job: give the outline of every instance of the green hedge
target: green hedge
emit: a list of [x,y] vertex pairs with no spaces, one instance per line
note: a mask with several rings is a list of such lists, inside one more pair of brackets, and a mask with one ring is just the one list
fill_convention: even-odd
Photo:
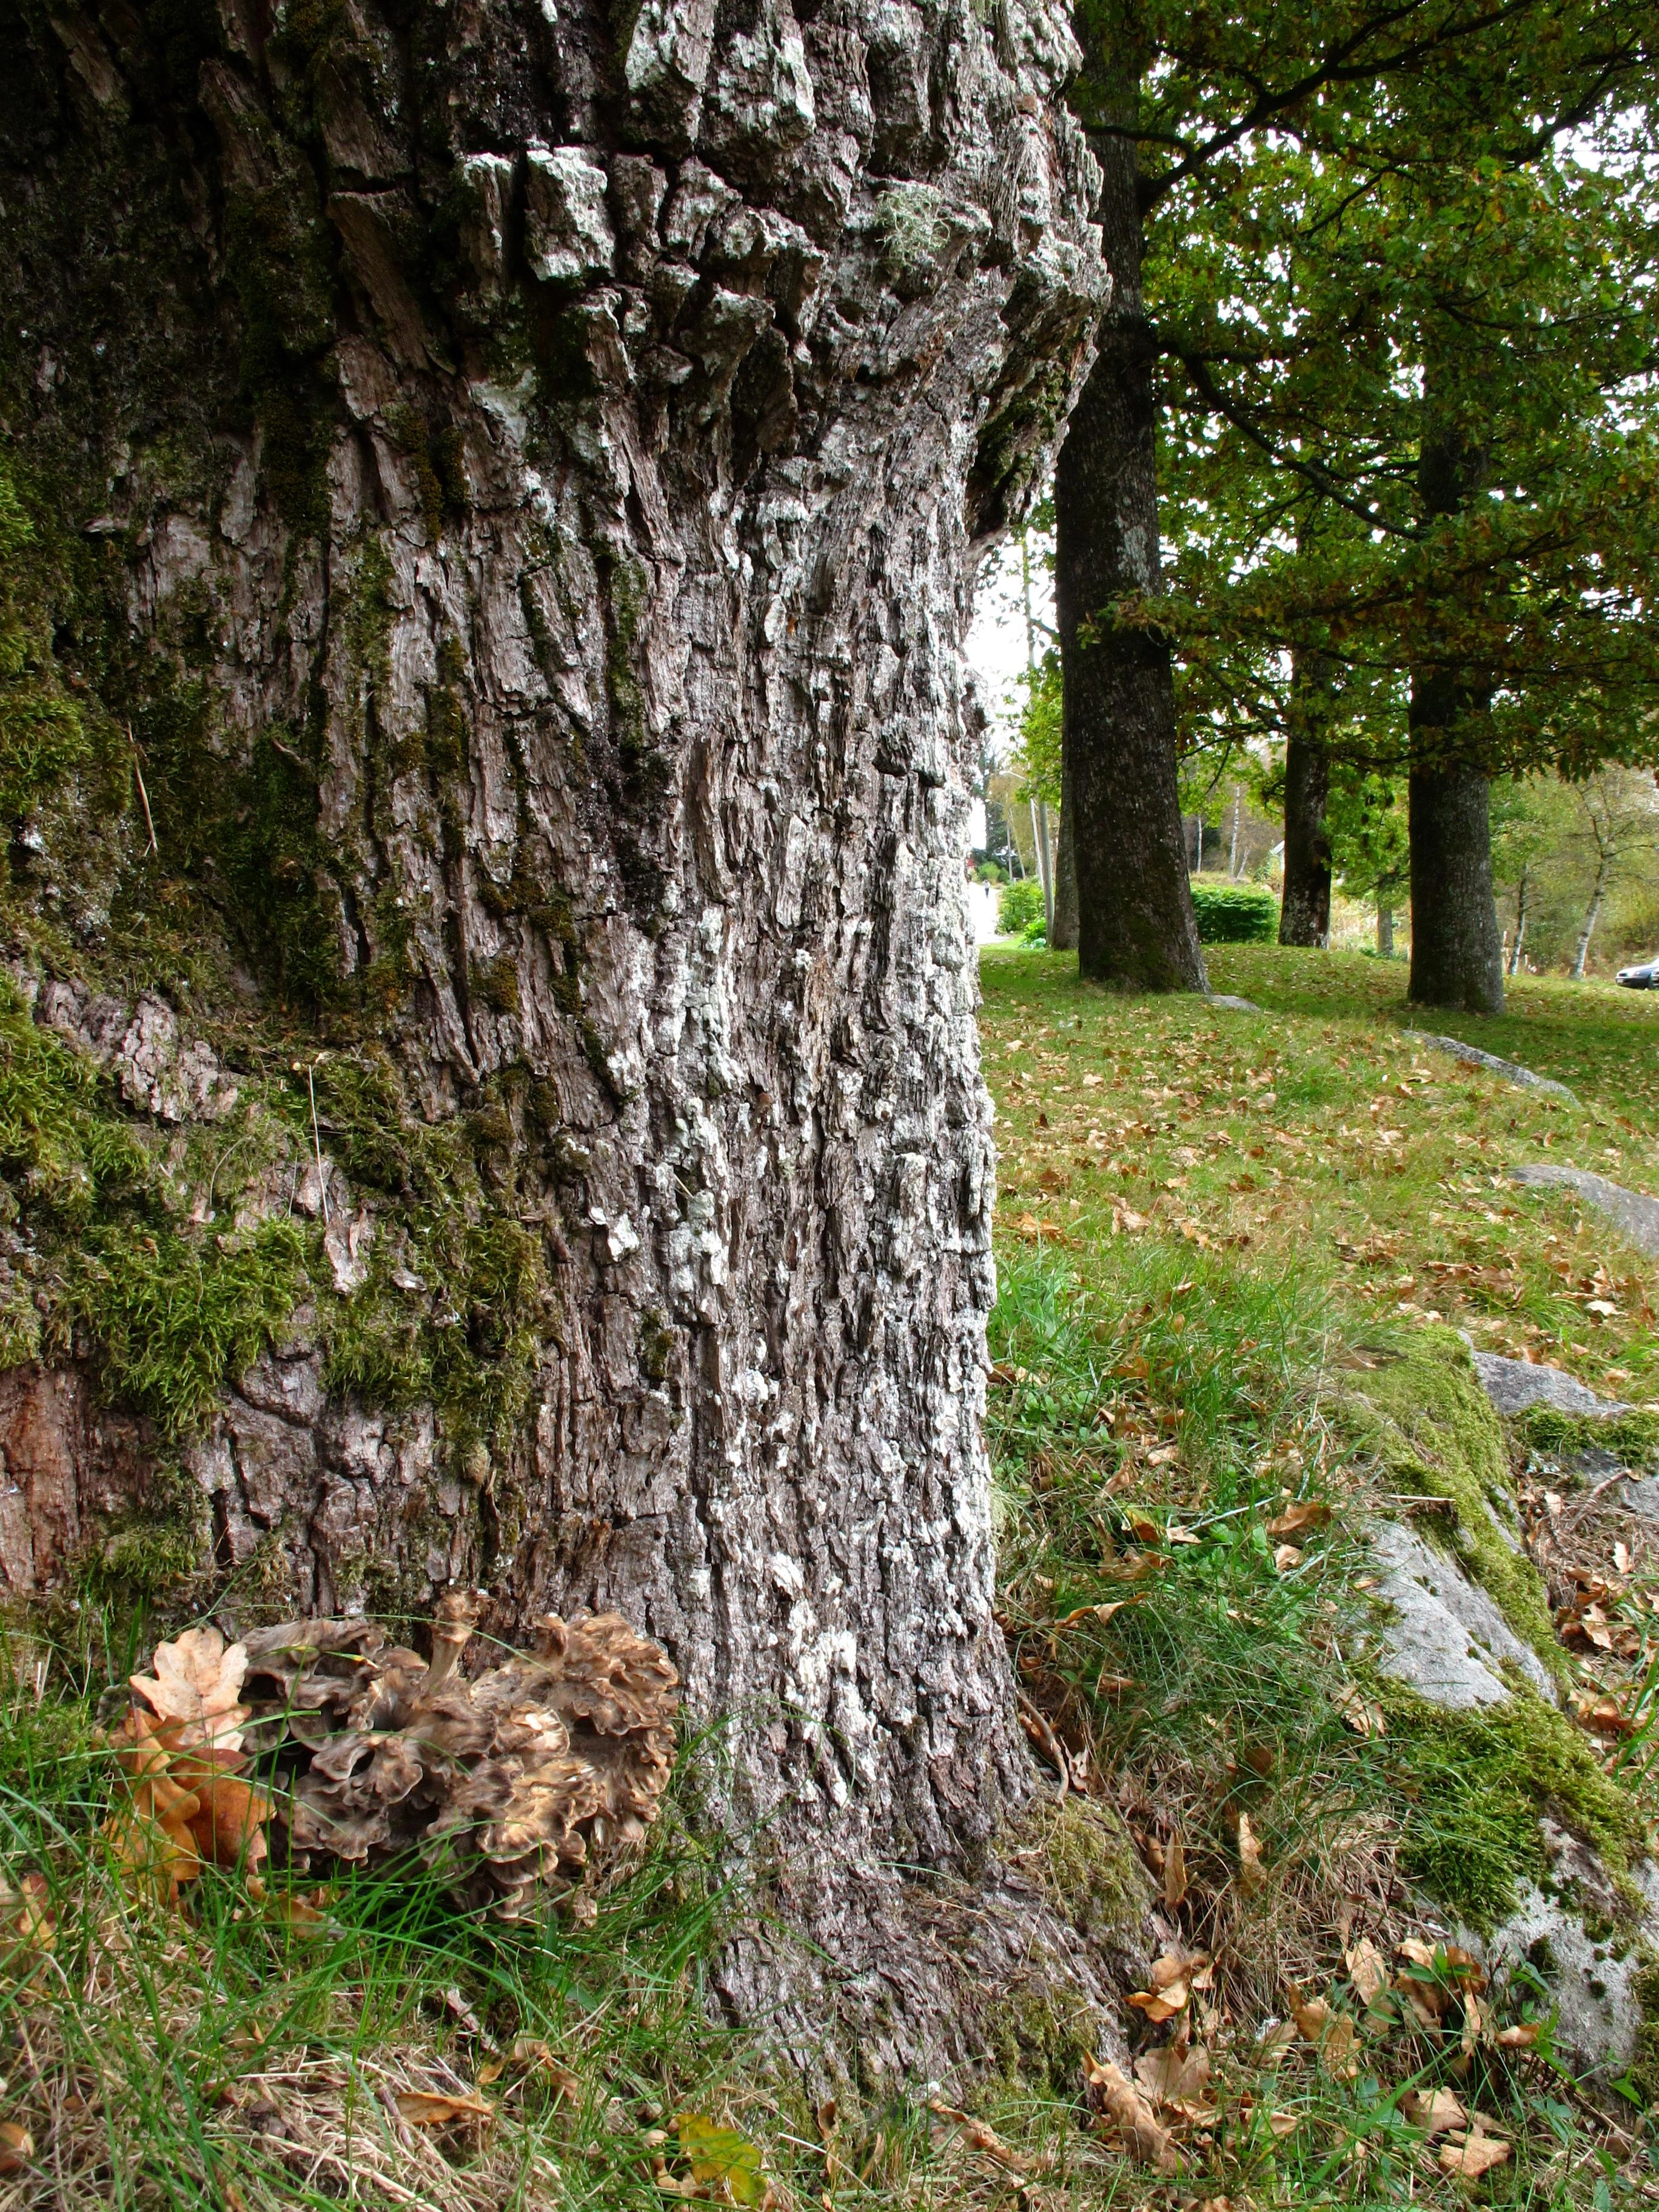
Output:
[[1207,884],[1194,878],[1190,886],[1200,939],[1206,944],[1269,942],[1276,940],[1279,924],[1279,904],[1272,891],[1263,886],[1249,884]]
[[1032,922],[1041,922],[1045,915],[1041,884],[1034,877],[1006,884],[1000,896],[998,912],[998,934],[1004,936],[1022,936]]

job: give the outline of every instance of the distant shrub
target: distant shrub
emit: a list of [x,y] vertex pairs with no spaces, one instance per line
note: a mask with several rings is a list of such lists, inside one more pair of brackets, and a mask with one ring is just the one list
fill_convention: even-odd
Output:
[[998,933],[1004,936],[1022,936],[1033,922],[1042,923],[1044,915],[1042,893],[1039,881],[1033,877],[1006,884],[1000,896],[998,912]]
[[1046,948],[1048,943],[1046,921],[1040,915],[1036,920],[1028,924],[1022,934],[1022,943],[1029,947]]
[[1206,944],[1269,942],[1275,940],[1279,925],[1279,904],[1272,891],[1262,886],[1243,883],[1207,884],[1194,879],[1190,887],[1200,939]]

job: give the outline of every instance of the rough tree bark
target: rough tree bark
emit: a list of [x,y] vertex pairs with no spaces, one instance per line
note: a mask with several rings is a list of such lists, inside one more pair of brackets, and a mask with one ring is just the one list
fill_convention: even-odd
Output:
[[[258,1559],[280,1603],[349,1610],[392,1587],[414,1612],[453,1578],[486,1583],[502,1632],[543,1607],[616,1607],[670,1647],[698,1714],[735,1716],[710,1812],[777,1864],[779,1911],[828,1947],[836,2005],[867,2017],[870,2070],[940,2063],[963,2042],[963,1984],[1019,1972],[1014,1953],[922,1941],[889,1863],[970,1872],[1032,1785],[997,1625],[982,1411],[994,1164],[961,887],[965,811],[959,684],[971,554],[1024,496],[1066,416],[1104,294],[1090,156],[1056,97],[1075,52],[1054,8],[827,0],[799,21],[785,0],[374,6],[283,15],[239,0],[173,11],[164,32],[109,0],[10,21],[3,153],[8,426],[127,611],[122,678],[162,836],[154,857],[136,807],[112,828],[115,903],[170,871],[179,903],[155,904],[155,1022],[221,1025],[380,1069],[425,1127],[463,1130],[539,1293],[528,1417],[491,1435],[340,1385],[325,1300],[246,1376],[187,1453],[227,1568]],[[326,1212],[339,1314],[374,1295],[398,1211],[326,1157],[311,1200]],[[728,2000],[806,2033],[824,1992],[758,1937],[727,1954]],[[33,941],[37,1017],[137,1066],[125,1012],[58,980]],[[1141,763],[1086,755],[1091,883],[1121,861]],[[175,850],[179,810],[222,788],[254,794],[225,833],[255,843],[240,914],[222,854]],[[35,1455],[70,1519],[98,1505],[82,1403]],[[187,1001],[161,924],[176,911],[231,949]],[[1146,940],[1149,980],[1202,980],[1185,911]],[[446,1288],[405,1267],[398,1291],[441,1322]],[[6,1565],[25,1590],[59,1564],[17,1540]],[[1122,680],[1164,697],[1168,671],[1147,647]],[[94,915],[70,962],[102,974]],[[1163,770],[1153,811],[1181,848]]]
[[[1097,361],[1072,417],[1054,473],[1056,605],[1063,677],[1062,746],[1077,890],[1079,969],[1083,975],[1134,988],[1202,991],[1208,986],[1190,896],[1177,786],[1175,704],[1170,650],[1157,636],[1096,623],[1115,601],[1159,588],[1152,343],[1140,289],[1143,225],[1136,147],[1131,136],[1102,131],[1095,141],[1103,174],[1100,204],[1103,244],[1114,283],[1111,303],[1100,325]],[[1133,115],[1132,87],[1119,105]]]
[[1488,778],[1480,770],[1454,763],[1440,767],[1413,767],[1408,781],[1412,925],[1409,996],[1414,1002],[1481,1013],[1500,1012],[1503,1006],[1503,951],[1492,881]]

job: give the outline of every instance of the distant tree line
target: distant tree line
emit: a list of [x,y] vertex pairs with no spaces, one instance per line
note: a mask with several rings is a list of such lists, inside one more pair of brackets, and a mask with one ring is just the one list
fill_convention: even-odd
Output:
[[[1084,975],[1139,988],[1204,988],[1205,968],[1189,890],[1182,781],[1219,781],[1244,752],[1274,762],[1285,843],[1284,942],[1323,943],[1338,851],[1348,886],[1411,903],[1411,996],[1429,1004],[1496,1012],[1521,920],[1498,916],[1492,790],[1530,792],[1659,760],[1659,642],[1649,594],[1659,560],[1655,11],[1602,0],[1079,0],[1073,19],[1084,59],[1069,93],[1103,171],[1098,214],[1115,289],[1052,488],[1056,637],[1034,678],[1024,734],[1031,769],[1060,803],[1053,941],[1077,945]],[[1590,938],[1625,863],[1613,855]]]

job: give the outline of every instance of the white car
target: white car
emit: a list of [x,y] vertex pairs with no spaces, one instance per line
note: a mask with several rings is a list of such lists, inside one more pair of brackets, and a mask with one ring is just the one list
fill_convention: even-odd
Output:
[[1635,989],[1659,989],[1659,957],[1647,962],[1622,969],[1617,972],[1615,979],[1618,984]]

